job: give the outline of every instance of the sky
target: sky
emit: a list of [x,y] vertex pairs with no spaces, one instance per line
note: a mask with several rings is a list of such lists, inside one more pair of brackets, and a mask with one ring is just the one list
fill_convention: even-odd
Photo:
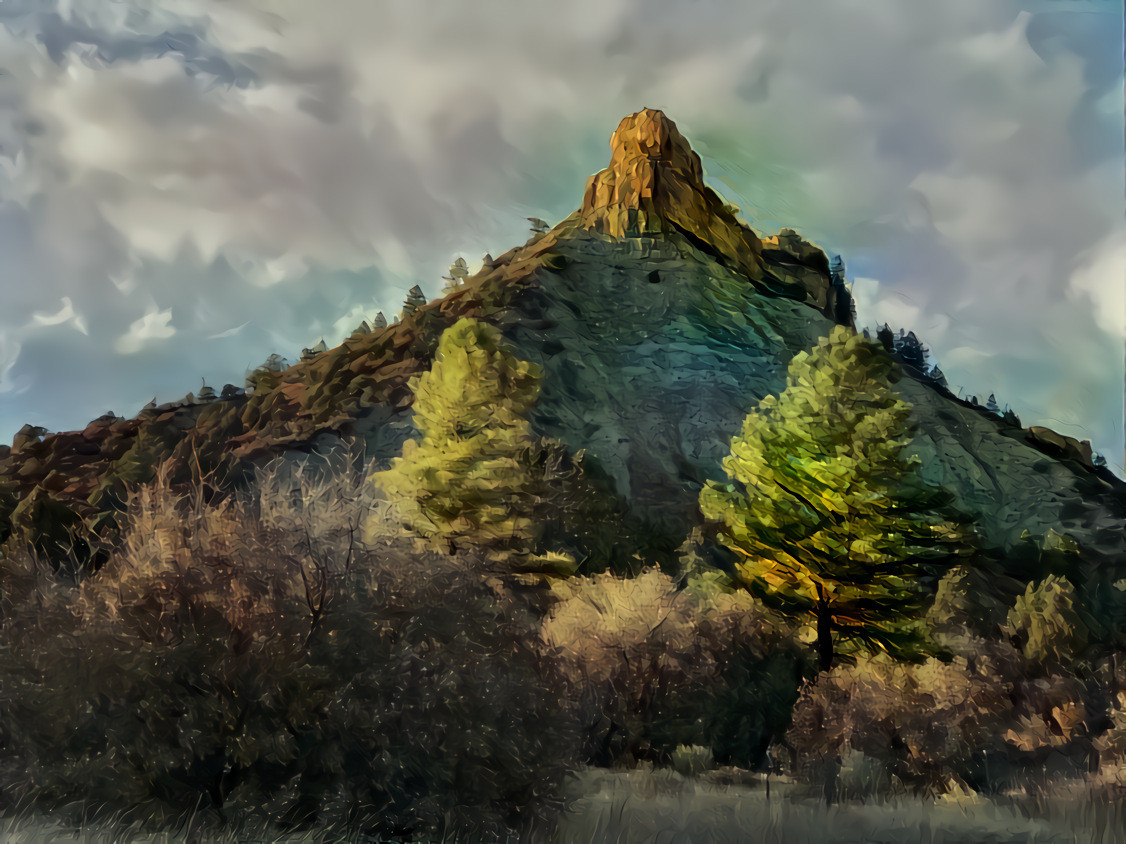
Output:
[[1126,261],[1122,7],[1113,0],[819,0],[569,0],[565,3],[437,0],[0,0],[0,442],[29,422],[53,431],[75,429],[107,411],[133,416],[145,403],[234,382],[275,352],[293,360],[322,337],[331,347],[379,310],[392,319],[413,284],[436,297],[451,261],[462,254],[472,266],[526,241],[529,215],[556,223],[580,205],[586,179],[609,161],[609,135],[623,116],[645,107],[664,109],[701,156],[708,181],[765,237],[785,225],[845,260],[862,325],[912,329],[929,346],[955,391],[996,398],[1031,423],[1091,441],[1122,474]]

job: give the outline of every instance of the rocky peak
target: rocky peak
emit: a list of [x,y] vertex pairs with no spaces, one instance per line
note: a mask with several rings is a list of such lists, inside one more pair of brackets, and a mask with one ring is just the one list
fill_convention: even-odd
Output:
[[587,184],[579,221],[584,228],[619,238],[659,233],[679,233],[688,237],[693,244],[722,258],[753,281],[763,278],[762,246],[755,232],[740,223],[719,196],[704,184],[701,161],[674,123],[659,110],[644,109],[623,119],[611,137],[611,158],[609,166],[592,177]]

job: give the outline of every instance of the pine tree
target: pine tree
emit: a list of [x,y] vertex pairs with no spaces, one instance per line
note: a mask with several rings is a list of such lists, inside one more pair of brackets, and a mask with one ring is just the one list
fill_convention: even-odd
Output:
[[323,338],[312,348],[303,348],[301,356],[301,361],[307,361],[313,359],[327,350],[327,345]]
[[904,364],[913,368],[920,373],[926,371],[927,367],[928,350],[919,340],[913,331],[905,333],[901,329],[899,338],[895,342],[896,357]]
[[704,517],[721,524],[720,541],[738,554],[737,573],[744,585],[791,617],[815,621],[820,668],[831,668],[835,655],[834,637],[873,649],[908,655],[920,647],[923,636],[917,618],[924,597],[916,582],[927,559],[947,556],[967,546],[967,532],[941,514],[947,496],[921,482],[905,450],[911,438],[910,408],[890,387],[898,374],[891,357],[877,345],[841,325],[811,351],[793,357],[784,392],[764,399],[747,417],[723,465],[731,484],[708,482],[699,499]]
[[448,276],[442,278],[447,282],[444,288],[445,292],[449,292],[457,289],[464,284],[464,279],[469,275],[468,266],[464,258],[459,256],[451,265]]
[[279,381],[279,375],[288,368],[288,361],[277,353],[272,353],[263,364],[247,374],[245,385],[246,389],[252,392],[261,388],[272,389]]
[[196,397],[196,401],[200,403],[210,403],[216,401],[218,397],[216,391],[211,387],[206,384],[205,380],[201,379],[202,384],[201,389]]
[[427,300],[419,285],[414,285],[408,292],[401,314],[401,319],[405,319],[415,313],[421,307],[426,304]]
[[493,557],[513,558],[530,554],[541,529],[535,516],[540,487],[533,464],[536,441],[527,418],[539,395],[541,371],[537,365],[519,360],[502,346],[500,332],[494,327],[465,317],[442,334],[432,369],[414,380],[414,421],[422,436],[408,441],[389,469],[376,477],[376,483],[395,500],[409,529],[450,552],[466,546],[478,547]]
[[877,330],[877,339],[886,351],[893,352],[895,347],[895,339],[894,334],[886,322],[884,325]]

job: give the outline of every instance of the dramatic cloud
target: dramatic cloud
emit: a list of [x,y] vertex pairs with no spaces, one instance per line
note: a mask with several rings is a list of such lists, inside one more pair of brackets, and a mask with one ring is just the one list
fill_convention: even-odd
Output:
[[583,0],[571,3],[408,3],[180,0],[156,5],[138,0],[8,0],[0,5],[0,205],[0,440],[28,420],[55,429],[78,426],[108,408],[131,413],[157,393],[163,400],[198,388],[198,379],[235,382],[274,350],[290,357],[323,337],[331,345],[379,309],[393,316],[412,283],[435,295],[452,258],[502,252],[525,239],[527,215],[556,221],[578,206],[586,177],[606,164],[608,136],[621,117],[643,106],[664,108],[701,153],[710,180],[761,231],[789,225],[845,259],[865,324],[912,328],[931,346],[953,385],[1009,403],[1026,420],[1089,439],[1118,467],[1122,460],[1123,311],[1121,10],[1097,0],[1021,5],[1003,0],[686,3],[669,0]]

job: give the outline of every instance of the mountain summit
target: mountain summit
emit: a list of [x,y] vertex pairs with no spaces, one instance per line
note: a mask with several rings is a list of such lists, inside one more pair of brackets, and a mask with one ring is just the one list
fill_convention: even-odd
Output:
[[611,137],[611,158],[609,166],[588,180],[579,218],[582,227],[619,238],[677,231],[698,241],[704,248],[735,260],[743,274],[752,281],[763,280],[762,243],[750,228],[739,223],[730,209],[717,194],[704,184],[701,161],[674,123],[659,110],[644,109],[623,119]]
[[[110,530],[131,486],[151,481],[159,468],[175,483],[206,482],[217,491],[231,487],[272,454],[316,450],[345,436],[362,439],[369,457],[389,462],[413,431],[410,378],[428,369],[443,331],[465,316],[497,326],[518,356],[542,366],[545,380],[532,420],[536,432],[553,438],[600,469],[622,505],[657,527],[675,547],[699,519],[697,497],[705,479],[721,477],[720,463],[747,413],[764,397],[781,391],[790,359],[854,317],[843,268],[791,228],[761,239],[704,181],[701,161],[672,121],[658,110],[645,109],[623,119],[611,138],[610,165],[589,179],[580,209],[545,232],[541,224],[528,242],[490,260],[435,301],[413,296],[398,323],[363,327],[337,347],[313,353],[293,367],[268,365],[253,373],[246,392],[229,385],[217,399],[149,406],[133,419],[101,418],[80,432],[49,435],[28,427],[0,454],[0,541],[10,534],[33,540],[52,526],[66,525],[55,546],[39,544],[44,557],[71,544],[81,524],[98,533]],[[914,451],[926,479],[951,489],[962,508],[977,515],[987,541],[1010,547],[1026,534],[1068,533],[1088,547],[1122,549],[1126,485],[1094,463],[1084,445],[953,396],[928,368],[921,347],[901,349],[889,331],[878,337],[902,362],[898,390],[913,407]]]

